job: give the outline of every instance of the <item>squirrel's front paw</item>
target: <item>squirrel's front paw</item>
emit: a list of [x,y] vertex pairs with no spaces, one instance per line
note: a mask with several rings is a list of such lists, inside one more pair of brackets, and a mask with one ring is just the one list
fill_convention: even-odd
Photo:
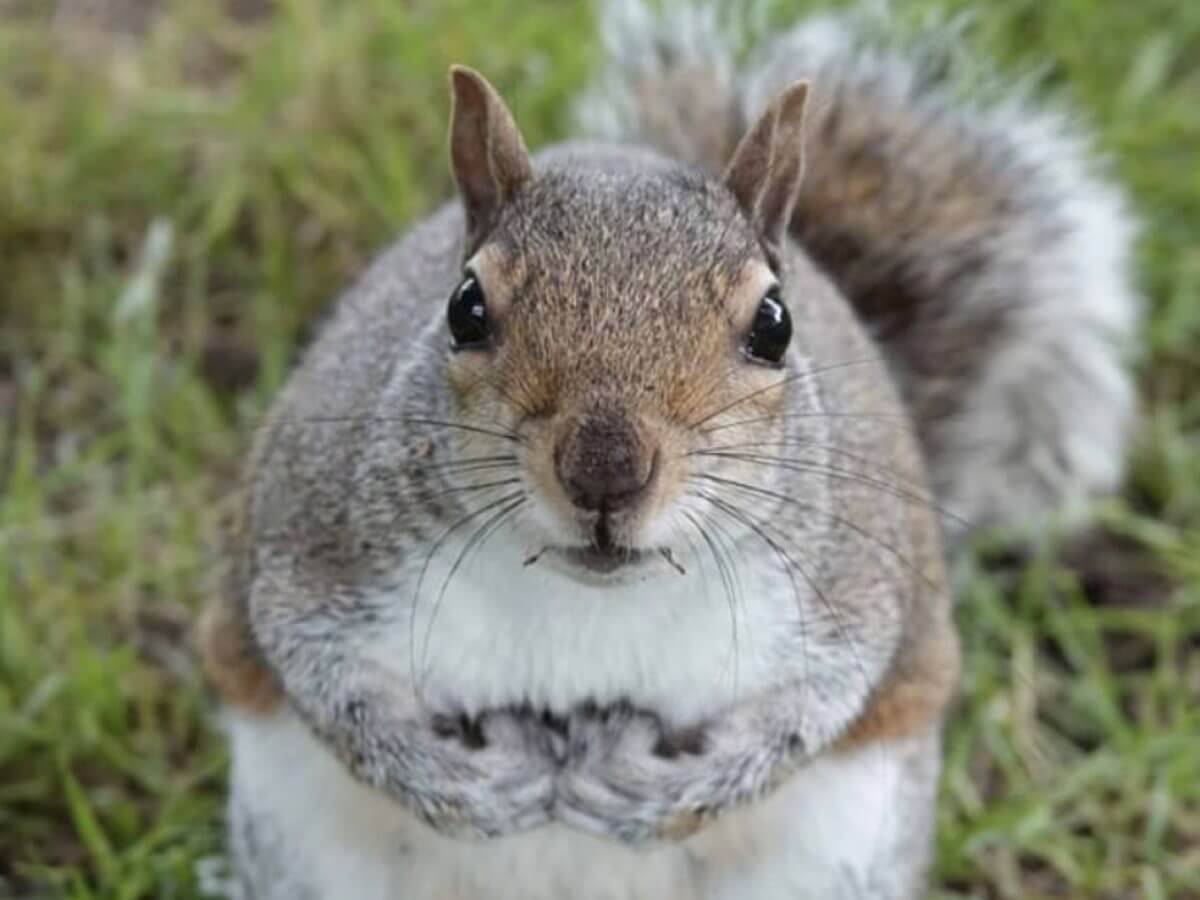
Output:
[[566,766],[559,778],[554,817],[571,826],[634,846],[685,839],[716,815],[727,801],[728,776],[702,734],[667,735],[656,716],[629,709],[619,709],[600,714],[590,713],[572,718]]
[[686,839],[729,809],[762,796],[778,784],[804,754],[798,738],[772,727],[754,703],[728,711],[687,732],[667,732],[658,716],[621,706],[606,713],[584,712],[571,718],[566,761],[558,782],[554,811],[555,818],[569,825],[635,846]]
[[549,821],[553,803],[556,767],[556,737],[536,718],[508,712],[490,712],[471,722],[461,718],[436,717],[430,721],[431,736],[425,744],[428,753],[426,789],[415,791],[418,811],[423,819],[436,830],[451,836],[491,838],[534,828]]

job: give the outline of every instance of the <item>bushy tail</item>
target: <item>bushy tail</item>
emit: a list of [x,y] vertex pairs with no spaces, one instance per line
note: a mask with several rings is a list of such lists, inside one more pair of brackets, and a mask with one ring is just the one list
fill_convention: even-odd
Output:
[[750,47],[745,30],[723,21],[715,4],[692,5],[675,0],[653,9],[641,0],[607,0],[600,19],[609,59],[579,104],[581,125],[593,137],[648,143],[668,154],[718,173],[745,127],[784,84],[803,78],[812,81],[806,173],[791,234],[834,280],[887,353],[926,450],[932,479],[942,504],[975,524],[1024,525],[1053,513],[1074,511],[1091,494],[1113,489],[1120,479],[1135,397],[1122,346],[1134,330],[1139,304],[1129,273],[1133,224],[1117,189],[1098,173],[1087,142],[1066,117],[1030,100],[1031,90],[982,74],[966,57],[960,27],[923,28],[919,39],[896,38],[903,30],[878,7],[806,19]]
[[601,38],[606,54],[602,68],[581,98],[576,110],[582,132],[597,139],[646,143],[677,159],[718,171],[730,155],[742,129],[741,112],[736,102],[740,82],[734,65],[736,25],[721,16],[715,5],[694,5],[676,2],[657,10],[642,0],[608,0],[601,6],[599,20]]

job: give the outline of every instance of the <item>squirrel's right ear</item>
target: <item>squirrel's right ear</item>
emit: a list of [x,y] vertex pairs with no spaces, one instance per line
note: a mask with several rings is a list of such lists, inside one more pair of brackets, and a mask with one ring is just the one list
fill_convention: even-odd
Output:
[[524,141],[509,110],[497,92],[479,73],[462,66],[452,66],[451,71],[453,105],[450,135],[450,152],[452,169],[466,213],[468,255],[473,252],[493,225],[502,206],[532,174],[532,167]]
[[792,216],[804,171],[804,114],[809,86],[807,82],[797,82],[784,89],[771,103],[740,141],[726,169],[723,180],[759,233],[770,254],[776,254]]

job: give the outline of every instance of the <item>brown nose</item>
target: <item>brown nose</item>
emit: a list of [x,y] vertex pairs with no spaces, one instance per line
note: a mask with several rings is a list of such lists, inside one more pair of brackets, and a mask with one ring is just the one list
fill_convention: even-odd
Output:
[[584,510],[614,512],[632,504],[650,483],[654,468],[654,455],[640,438],[632,424],[618,414],[586,415],[566,436],[558,448],[556,466],[559,479],[574,505]]

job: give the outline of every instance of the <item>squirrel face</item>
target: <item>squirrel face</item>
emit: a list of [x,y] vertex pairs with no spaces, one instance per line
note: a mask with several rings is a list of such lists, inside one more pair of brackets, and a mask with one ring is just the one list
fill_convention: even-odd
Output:
[[[462,278],[446,304],[451,395],[461,420],[496,423],[519,436],[521,475],[546,546],[572,564],[599,573],[610,573],[668,548],[704,495],[693,480],[697,450],[712,445],[711,426],[725,417],[723,439],[766,441],[783,427],[778,415],[788,392],[787,355],[793,324],[780,290],[775,249],[799,181],[799,149],[780,155],[774,145],[795,137],[805,90],[767,112],[767,126],[751,129],[722,182],[654,155],[632,160],[628,151],[570,150],[544,163],[535,174],[511,115],[489,85],[477,74],[456,68],[452,159],[466,214],[466,256]],[[705,472],[738,463],[705,457]]]

